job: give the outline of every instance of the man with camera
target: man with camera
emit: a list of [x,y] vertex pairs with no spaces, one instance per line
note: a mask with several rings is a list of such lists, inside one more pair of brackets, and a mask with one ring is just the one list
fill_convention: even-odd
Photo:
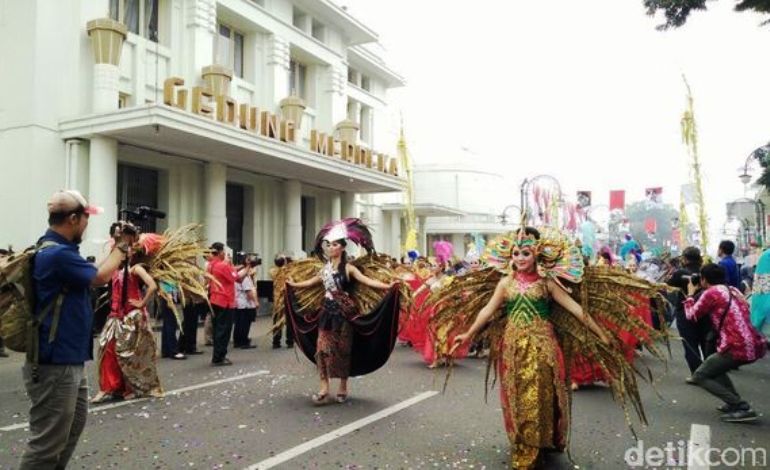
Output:
[[245,277],[249,273],[247,269],[236,270],[226,254],[224,244],[220,242],[215,242],[210,246],[211,256],[207,269],[216,281],[209,284],[209,299],[213,313],[213,343],[212,365],[217,366],[226,366],[233,364],[226,356],[228,344],[232,333],[233,321],[233,315],[236,305],[235,284]]
[[707,264],[701,269],[700,286],[703,291],[697,302],[693,297],[699,287],[692,280],[688,285],[688,297],[684,302],[686,317],[694,321],[704,318],[710,318],[714,333],[710,339],[714,350],[693,373],[694,382],[725,403],[717,409],[723,413],[721,420],[727,422],[745,422],[757,420],[757,416],[748,403],[742,399],[726,373],[740,366],[754,362],[765,355],[767,347],[764,339],[750,323],[750,306],[737,288],[726,285],[726,274],[724,268],[715,264]]
[[101,213],[101,209],[89,204],[77,190],[63,190],[55,193],[48,202],[48,229],[38,243],[50,242],[36,254],[32,273],[35,289],[35,315],[40,315],[45,309],[49,310],[38,331],[37,364],[28,358],[22,369],[25,388],[31,404],[29,415],[30,436],[19,467],[23,470],[65,468],[73,453],[86,422],[88,403],[87,380],[84,371],[84,363],[92,358],[91,341],[93,314],[90,296],[90,289],[107,283],[128,255],[129,247],[125,241],[118,242],[106,258],[97,266],[86,261],[79,253],[79,246],[87,229],[90,216]]
[[[690,281],[694,275],[694,285],[699,286],[699,274],[702,263],[701,253],[699,248],[691,246],[684,249],[682,255],[682,266],[672,274],[667,283],[672,286],[678,288],[677,297],[674,303],[676,325],[684,347],[684,356],[691,373],[694,373],[708,354],[705,339],[711,328],[708,318],[695,322],[687,320],[684,309],[684,302]],[[686,382],[690,384],[694,384],[692,377],[687,377]],[[696,300],[700,292],[695,291],[694,296]]]
[[241,253],[237,254],[243,259],[243,269],[247,269],[247,274],[241,280],[236,283],[236,308],[234,315],[233,344],[235,348],[244,349],[252,349],[257,347],[251,343],[249,336],[250,325],[256,318],[256,312],[259,307],[259,303],[254,278],[257,268],[262,262],[258,255],[254,254]]

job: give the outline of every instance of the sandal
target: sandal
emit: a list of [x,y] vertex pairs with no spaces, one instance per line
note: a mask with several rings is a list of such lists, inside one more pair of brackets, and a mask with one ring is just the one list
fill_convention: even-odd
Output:
[[321,405],[325,403],[328,396],[328,392],[326,393],[319,393],[313,394],[311,398],[312,402],[316,405]]
[[101,391],[99,391],[89,402],[92,404],[96,404],[103,403],[109,401],[113,399],[113,397],[111,394]]
[[336,402],[341,404],[346,402],[348,397],[347,393],[339,393],[337,394],[336,395]]

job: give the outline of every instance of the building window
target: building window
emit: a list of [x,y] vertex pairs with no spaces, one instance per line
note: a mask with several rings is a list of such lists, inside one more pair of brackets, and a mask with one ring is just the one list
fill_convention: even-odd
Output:
[[361,75],[361,88],[367,91],[371,91],[371,82],[369,77],[364,75]]
[[325,42],[325,28],[323,24],[313,18],[311,28],[311,36],[321,42]]
[[244,187],[239,185],[227,184],[226,189],[226,214],[227,236],[226,244],[236,252],[243,250],[243,237],[244,215],[245,206],[244,201]]
[[360,128],[360,139],[361,141],[371,145],[371,137],[372,135],[371,130],[372,124],[371,120],[372,110],[370,107],[362,105],[360,111],[360,116],[358,120]]
[[311,28],[309,24],[309,19],[307,15],[303,12],[295,7],[293,9],[292,22],[293,26],[306,33],[310,33]]
[[244,35],[236,31],[228,25],[222,24],[218,24],[218,34],[215,41],[215,55],[214,62],[232,69],[235,76],[243,79],[244,47]]
[[118,107],[119,109],[126,108],[128,104],[128,95],[124,93],[119,93],[118,100]]
[[[133,211],[142,206],[158,209],[158,185],[159,173],[157,170],[133,166],[122,164],[118,164],[117,202],[119,211]],[[141,227],[142,231],[146,233],[157,231],[156,221],[154,218],[150,218],[142,221],[137,221],[137,225]]]
[[146,38],[154,42],[158,42],[158,12],[159,0],[109,0],[109,12],[112,19],[119,21],[126,25],[128,31]]
[[307,75],[307,66],[293,59],[290,61],[289,80],[289,94],[294,94],[307,101],[307,91],[306,87]]

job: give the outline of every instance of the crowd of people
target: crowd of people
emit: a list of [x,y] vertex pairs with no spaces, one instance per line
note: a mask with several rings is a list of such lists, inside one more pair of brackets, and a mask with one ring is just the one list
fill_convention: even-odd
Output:
[[[412,251],[399,260],[376,253],[367,227],[358,219],[343,219],[323,226],[311,257],[300,261],[279,253],[269,274],[273,280],[273,348],[297,346],[319,370],[319,389],[311,398],[314,406],[349,400],[348,378],[371,373],[386,364],[397,340],[413,349],[430,369],[472,356],[487,357],[498,373],[505,427],[510,439],[514,468],[531,468],[545,449],[564,450],[569,426],[569,394],[584,386],[599,384],[610,388],[614,396],[637,400],[634,360],[644,346],[656,356],[656,344],[675,322],[690,375],[684,382],[701,387],[724,402],[719,408],[723,422],[754,421],[758,416],[727,375],[763,357],[767,349],[767,312],[770,295],[770,250],[758,258],[751,282],[744,282],[731,240],[720,243],[717,263],[709,262],[697,247],[687,247],[679,258],[652,257],[630,236],[617,252],[602,246],[595,258],[562,233],[525,227],[480,246],[473,244],[460,260],[449,242],[436,242],[432,258]],[[239,256],[236,265],[224,243],[216,242],[207,247],[142,233],[128,221],[112,224],[110,243],[101,259],[92,264],[78,253],[90,216],[100,212],[72,189],[55,193],[48,203],[49,228],[39,241],[33,269],[35,314],[42,316],[34,352],[26,359],[22,374],[30,403],[30,437],[20,468],[65,468],[85,425],[89,397],[83,365],[96,352],[99,390],[90,401],[164,396],[157,369],[158,354],[149,311],[153,304],[162,322],[160,356],[178,360],[202,353],[198,340],[199,322],[204,319],[203,343],[212,348],[211,365],[229,366],[228,348],[256,348],[249,334],[259,306],[256,277],[261,261],[257,255]],[[101,286],[109,299],[94,345],[94,288]],[[348,241],[357,244],[366,254],[355,259],[347,254]],[[173,265],[174,277],[157,265]],[[332,397],[331,379],[340,379]],[[580,300],[579,289],[593,290]]]

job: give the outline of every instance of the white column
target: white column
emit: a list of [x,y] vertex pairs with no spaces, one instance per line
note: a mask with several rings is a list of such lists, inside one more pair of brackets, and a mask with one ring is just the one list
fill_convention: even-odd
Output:
[[276,103],[290,94],[289,86],[290,46],[287,40],[279,36],[273,34],[266,39],[267,59],[266,73],[264,75],[264,85],[267,89],[265,94],[266,100],[264,104],[268,106],[275,106],[277,112]]
[[87,235],[88,243],[84,246],[86,254],[94,255],[100,252],[103,245],[109,238],[109,226],[118,219],[117,196],[117,170],[118,148],[116,139],[99,136],[94,136],[90,141],[89,168],[89,190],[88,197],[89,203],[103,207],[104,213],[90,219]]
[[331,197],[331,221],[336,221],[342,219],[342,209],[341,194],[338,192],[334,192]]
[[390,254],[397,257],[402,254],[401,249],[402,244],[401,223],[401,211],[397,210],[392,210],[389,215],[390,221]]
[[214,55],[213,46],[216,29],[216,0],[185,0],[185,39],[182,45],[184,51],[182,55],[183,68],[187,82],[185,86],[193,86],[202,82],[201,73],[202,68],[212,64]]
[[342,218],[354,217],[358,217],[359,213],[358,215],[355,193],[351,192],[344,192],[342,195],[342,201],[341,214]]
[[215,242],[227,243],[226,196],[226,182],[227,166],[221,163],[209,163],[205,165],[204,176],[205,200],[205,213],[204,217],[205,231],[208,245]]
[[118,89],[119,75],[119,68],[111,64],[94,64],[93,83],[92,108],[95,113],[102,113],[112,111],[118,109],[118,103],[119,93]]
[[301,208],[302,184],[296,180],[290,180],[285,183],[285,200],[286,234],[286,249],[290,251],[295,257],[299,255],[302,250],[302,231]]

